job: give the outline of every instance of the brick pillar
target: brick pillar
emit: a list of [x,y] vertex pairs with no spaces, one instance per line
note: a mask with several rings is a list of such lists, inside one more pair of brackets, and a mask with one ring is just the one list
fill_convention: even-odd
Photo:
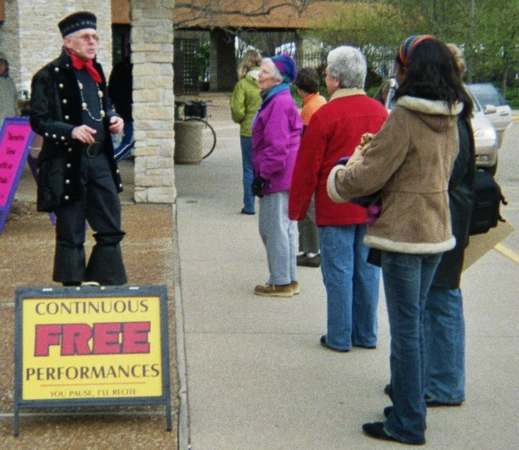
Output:
[[134,151],[135,201],[146,203],[173,203],[176,198],[174,170],[174,105],[173,82],[173,2],[165,2],[158,0],[131,0],[132,31],[131,38],[133,73],[133,101],[134,131],[136,146]]

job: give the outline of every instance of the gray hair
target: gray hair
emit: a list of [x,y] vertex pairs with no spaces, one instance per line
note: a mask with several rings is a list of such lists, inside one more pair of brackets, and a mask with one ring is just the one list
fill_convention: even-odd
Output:
[[354,88],[363,89],[367,73],[367,65],[365,57],[359,49],[351,46],[341,46],[329,51],[327,59],[327,72],[332,77],[340,79],[340,88]]
[[272,66],[272,70],[271,70],[270,74],[276,81],[283,82],[284,79],[279,70],[272,60],[271,58],[263,58],[262,61],[262,65],[267,62],[270,62]]

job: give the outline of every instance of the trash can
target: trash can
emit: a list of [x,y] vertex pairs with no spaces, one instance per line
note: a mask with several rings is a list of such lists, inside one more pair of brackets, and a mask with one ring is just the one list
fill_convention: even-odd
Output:
[[174,123],[175,140],[174,161],[175,163],[184,164],[193,164],[200,163],[203,158],[203,140],[202,136],[203,124],[199,121],[188,121],[179,121]]

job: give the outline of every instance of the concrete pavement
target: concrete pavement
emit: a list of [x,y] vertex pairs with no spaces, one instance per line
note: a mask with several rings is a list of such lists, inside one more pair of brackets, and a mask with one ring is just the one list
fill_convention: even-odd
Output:
[[[363,435],[361,427],[364,422],[383,420],[382,409],[390,403],[382,391],[389,378],[389,334],[383,289],[380,293],[379,316],[379,342],[377,350],[355,349],[344,355],[321,348],[318,342],[326,327],[326,300],[320,269],[299,268],[300,295],[289,299],[253,296],[254,285],[265,283],[268,276],[266,255],[258,233],[257,216],[241,215],[241,163],[238,128],[230,119],[227,96],[214,96],[209,111],[218,139],[216,151],[199,165],[175,165],[178,199],[172,210],[169,205],[135,205],[132,201],[132,165],[128,160],[121,164],[126,189],[122,195],[125,230],[125,257],[130,278],[134,284],[167,284],[170,300],[171,366],[173,389],[179,392],[178,430],[165,432],[162,412],[142,421],[142,415],[77,419],[57,417],[23,419],[20,438],[12,438],[12,367],[6,366],[0,379],[2,412],[0,448],[174,448],[178,431],[178,448],[198,450],[289,450],[382,449],[400,444],[375,441]],[[519,252],[519,232],[514,232],[502,245],[513,253],[493,250],[466,271],[463,278],[467,332],[467,399],[463,407],[429,409],[426,448],[437,449],[510,449],[518,447],[514,423],[517,413],[519,359],[518,267],[513,259]],[[49,259],[54,243],[47,216],[29,216],[9,224],[1,239],[2,279],[2,328],[13,330],[12,286],[21,283],[36,286],[49,284]],[[514,154],[500,166],[501,182],[510,203],[504,210],[510,222],[519,227],[518,195],[515,185]],[[17,192],[17,199],[28,202],[34,201],[35,185],[29,177]],[[12,332],[1,347],[3,361],[13,361]],[[176,386],[175,361],[181,386]]]
[[[208,109],[219,140],[215,152],[200,164],[175,166],[178,194],[176,209],[179,254],[177,296],[177,325],[179,348],[182,405],[180,415],[179,448],[196,450],[323,449],[381,449],[400,444],[376,441],[363,435],[361,427],[364,422],[383,420],[382,409],[391,403],[382,391],[389,378],[389,334],[384,295],[381,287],[379,310],[379,344],[376,350],[355,349],[345,355],[323,349],[318,341],[326,329],[326,300],[320,269],[299,268],[300,295],[289,299],[253,296],[254,285],[266,283],[268,276],[266,255],[258,233],[257,216],[241,215],[241,166],[238,127],[230,121],[225,97]],[[461,407],[428,409],[427,447],[433,449],[508,449],[517,447],[516,429],[513,424],[518,412],[519,328],[517,263],[493,249],[464,273],[462,288],[464,293],[467,334],[467,400]]]

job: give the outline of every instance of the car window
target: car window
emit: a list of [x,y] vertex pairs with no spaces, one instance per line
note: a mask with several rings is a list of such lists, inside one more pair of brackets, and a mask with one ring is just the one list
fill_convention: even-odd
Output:
[[488,105],[501,106],[506,104],[503,98],[498,90],[493,85],[487,84],[475,84],[471,85],[468,85],[469,90],[477,97],[481,105]]
[[482,111],[482,109],[478,101],[473,97],[472,96],[474,106],[473,110],[474,112],[478,112]]
[[474,108],[473,106],[473,111],[474,113],[482,111],[482,108],[478,100],[469,88],[467,91],[471,98],[473,102]]

